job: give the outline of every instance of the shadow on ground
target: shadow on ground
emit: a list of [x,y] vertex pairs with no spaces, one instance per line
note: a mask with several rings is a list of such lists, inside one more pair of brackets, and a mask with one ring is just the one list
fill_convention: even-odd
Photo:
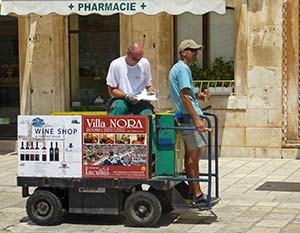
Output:
[[173,223],[182,224],[200,224],[207,225],[211,224],[217,220],[218,216],[211,211],[202,211],[190,210],[183,214],[179,215],[178,215],[176,219],[174,219]]
[[[121,225],[128,226],[125,217],[122,215],[99,215],[77,214],[73,214],[65,213],[63,216],[61,221],[58,225],[62,224],[95,225],[103,226],[104,225],[108,226],[113,225]],[[181,224],[210,224],[216,220],[217,216],[213,214],[207,215],[203,215],[202,212],[193,211],[189,211],[182,214],[177,213],[173,213],[163,214],[157,224],[152,228],[158,228],[172,224],[180,223]],[[28,225],[36,225],[26,216],[19,221],[22,222],[27,222]]]

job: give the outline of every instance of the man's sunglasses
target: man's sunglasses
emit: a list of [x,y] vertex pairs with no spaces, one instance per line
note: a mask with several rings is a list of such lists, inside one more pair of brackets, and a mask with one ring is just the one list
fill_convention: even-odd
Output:
[[140,61],[142,57],[135,57],[131,51],[130,54],[130,55],[133,61],[138,62]]
[[195,52],[199,50],[197,49],[189,48],[185,48],[187,49],[183,49],[187,51],[188,50],[192,52]]

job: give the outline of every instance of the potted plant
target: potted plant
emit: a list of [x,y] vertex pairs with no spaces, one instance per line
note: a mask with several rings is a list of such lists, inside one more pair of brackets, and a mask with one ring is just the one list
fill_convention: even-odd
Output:
[[199,86],[202,90],[208,89],[211,94],[230,94],[233,92],[234,68],[234,64],[233,59],[225,62],[222,57],[216,57],[211,67],[212,68],[200,68],[198,65],[194,63],[189,66],[192,72],[192,76],[196,86]]

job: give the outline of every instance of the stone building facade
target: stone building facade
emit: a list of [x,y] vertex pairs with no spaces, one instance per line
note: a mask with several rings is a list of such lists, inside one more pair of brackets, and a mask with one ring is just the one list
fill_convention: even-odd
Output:
[[[219,140],[221,156],[289,158],[299,158],[300,119],[299,68],[299,22],[300,18],[299,1],[295,0],[226,0],[227,7],[234,9],[234,29],[235,33],[234,46],[234,65],[235,91],[233,96],[212,95],[208,104],[212,105],[212,109],[219,117],[220,128],[219,133]],[[20,80],[20,114],[48,114],[53,111],[69,111],[71,106],[70,93],[70,67],[69,46],[70,40],[68,32],[69,22],[69,17],[52,14],[45,16],[31,14],[27,16],[18,16],[19,26],[19,54]],[[159,88],[159,100],[156,104],[156,110],[171,110],[168,88],[168,72],[174,61],[174,16],[163,13],[153,16],[138,14],[131,16],[120,15],[120,54],[125,54],[128,43],[135,40],[144,41],[145,55],[151,63],[155,86]]]
[[279,1],[258,0],[256,1],[235,1],[236,24],[235,59],[235,83],[236,95],[226,99],[218,97],[212,99],[212,104],[220,119],[222,130],[220,134],[221,152],[222,156],[272,157],[277,158],[299,158],[299,152],[299,36],[299,2],[291,0]]

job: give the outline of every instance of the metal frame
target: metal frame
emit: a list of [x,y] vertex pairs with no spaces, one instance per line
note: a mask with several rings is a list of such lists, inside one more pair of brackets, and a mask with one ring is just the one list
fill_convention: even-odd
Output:
[[[202,115],[201,118],[205,119],[207,123],[208,128],[212,128],[212,124],[210,118],[210,117],[213,118],[214,122],[214,151],[215,161],[214,165],[215,169],[215,172],[212,172],[212,147],[211,138],[212,134],[209,130],[207,133],[208,143],[208,169],[207,173],[199,173],[199,178],[195,178],[177,177],[162,177],[160,178],[164,180],[179,181],[190,181],[207,182],[208,184],[208,195],[207,193],[208,200],[208,204],[207,208],[210,210],[212,207],[212,177],[216,178],[215,179],[215,198],[219,198],[219,182],[218,159],[218,155],[219,157],[218,148],[218,119],[216,115],[212,113],[209,113],[205,112],[203,117]],[[195,130],[197,129],[193,127],[167,126],[157,126],[157,129],[162,129],[162,130],[166,129],[183,130]],[[200,178],[202,176],[208,177],[206,178]]]

